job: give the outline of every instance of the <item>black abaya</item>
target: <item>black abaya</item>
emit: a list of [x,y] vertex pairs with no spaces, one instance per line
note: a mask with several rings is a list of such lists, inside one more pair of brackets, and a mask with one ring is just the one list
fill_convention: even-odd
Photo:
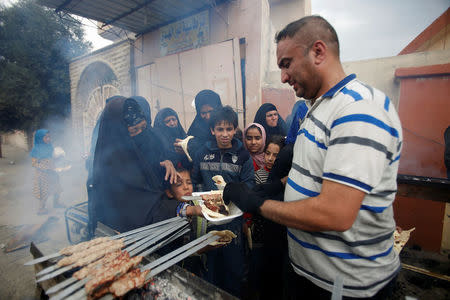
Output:
[[94,159],[93,176],[95,191],[95,208],[97,220],[121,232],[153,223],[175,216],[178,202],[167,199],[160,184],[161,178],[157,171],[160,167],[158,159],[148,153],[154,146],[159,144],[154,141],[151,133],[148,129],[133,138],[129,135],[124,117],[124,108],[127,101],[135,101],[130,99],[116,99],[107,104],[100,124],[99,133]]

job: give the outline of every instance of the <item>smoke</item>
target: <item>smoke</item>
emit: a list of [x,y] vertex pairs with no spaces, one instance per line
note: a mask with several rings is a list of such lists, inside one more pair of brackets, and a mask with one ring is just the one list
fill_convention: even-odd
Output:
[[[47,200],[46,206],[49,212],[47,215],[38,216],[39,200],[33,196],[33,181],[35,170],[32,166],[30,153],[24,149],[17,146],[11,143],[6,143],[2,145],[4,158],[0,160],[0,204],[1,208],[0,217],[0,223],[3,225],[12,225],[35,224],[43,222],[50,216],[57,216],[59,219],[58,231],[64,233],[64,208],[54,208],[54,196],[49,196]],[[65,156],[55,159],[56,167],[71,166],[69,170],[58,172],[60,190],[59,201],[68,207],[82,202],[87,201],[86,189],[85,184],[86,184],[87,172],[85,168],[85,161],[81,155],[79,149],[80,142],[75,140],[70,119],[53,118],[46,121],[42,127],[49,130],[52,140],[53,147],[60,147],[65,151]]]

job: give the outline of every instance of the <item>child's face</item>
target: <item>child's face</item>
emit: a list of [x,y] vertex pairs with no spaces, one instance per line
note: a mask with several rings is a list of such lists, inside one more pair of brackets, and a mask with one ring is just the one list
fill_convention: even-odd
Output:
[[261,149],[263,145],[263,141],[262,136],[258,128],[251,128],[247,130],[245,138],[245,142],[248,150],[251,153],[257,153]]
[[221,122],[215,124],[214,129],[211,129],[211,133],[215,136],[217,143],[218,147],[221,149],[227,149],[232,147],[232,141],[233,137],[236,132],[236,128],[230,123],[225,121],[221,121]]
[[43,142],[47,144],[49,144],[51,142],[51,138],[49,133],[47,133],[43,138]]
[[183,196],[187,196],[192,195],[193,189],[192,181],[191,180],[190,173],[186,170],[181,172],[180,171],[181,178],[178,178],[176,183],[172,184],[170,188],[170,190],[166,190],[166,193],[169,198],[172,198],[178,201],[184,201],[180,198]]
[[265,164],[267,168],[267,169],[271,170],[275,161],[276,158],[280,150],[280,147],[276,144],[270,143],[267,147],[264,158],[265,158]]

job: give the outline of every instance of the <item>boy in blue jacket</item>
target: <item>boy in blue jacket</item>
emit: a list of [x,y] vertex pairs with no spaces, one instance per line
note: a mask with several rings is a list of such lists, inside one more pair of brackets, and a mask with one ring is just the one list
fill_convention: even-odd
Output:
[[[238,123],[237,115],[230,106],[226,106],[217,110],[211,115],[210,122],[210,129],[215,139],[207,142],[203,147],[199,149],[194,158],[193,163],[192,179],[194,184],[202,184],[204,191],[218,190],[211,177],[217,175],[221,175],[226,183],[233,182],[244,182],[251,188],[254,184],[254,170],[252,160],[248,152],[240,141],[234,137]],[[244,243],[244,238],[242,230],[243,221],[243,217],[238,217],[228,224],[213,226],[208,226],[208,230],[230,230],[238,236],[227,246],[212,250],[207,253],[207,268],[206,279],[213,284],[216,285],[238,297],[241,297],[241,286],[244,275],[245,254]]]

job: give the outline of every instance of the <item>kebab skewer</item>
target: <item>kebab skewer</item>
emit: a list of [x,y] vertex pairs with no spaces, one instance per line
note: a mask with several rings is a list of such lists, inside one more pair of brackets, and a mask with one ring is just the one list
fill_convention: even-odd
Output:
[[[93,290],[88,284],[87,278],[77,284],[76,290],[86,284],[85,289],[75,293],[66,300],[71,300],[80,299],[88,295],[91,297],[95,296],[98,297],[102,295],[107,291],[117,297],[125,294],[134,288],[139,287],[161,272],[165,270],[174,264],[195,253],[208,245],[224,238],[224,236],[216,232],[211,232],[189,243],[166,255],[141,268],[139,272],[133,270],[117,280],[121,281],[115,285],[114,284],[118,281],[114,281],[107,289],[105,285],[101,285],[101,280],[96,281],[100,285],[96,285]],[[75,290],[73,285],[69,291],[63,290],[65,291],[50,299],[58,300],[76,291]],[[132,277],[133,274],[136,275],[140,274],[138,280]],[[231,238],[236,236],[231,233]],[[101,291],[101,293],[95,293],[95,291]],[[227,242],[231,241],[229,238]]]
[[139,228],[126,232],[110,237],[101,237],[88,241],[66,247],[55,253],[50,254],[27,262],[23,265],[32,265],[46,261],[55,258],[65,255],[69,255],[75,253],[81,249],[88,248],[98,243],[100,243],[106,240],[114,239],[118,239],[124,237],[136,234],[146,230],[154,228],[170,223],[174,222],[178,222],[183,219],[180,217],[175,217],[163,221],[146,226]]
[[97,294],[104,286],[123,275],[127,273],[127,271],[137,266],[142,260],[143,256],[138,256],[131,258],[128,253],[124,251],[118,256],[112,260],[107,263],[102,265],[82,280],[64,290],[60,293],[50,299],[62,299],[67,296],[84,286],[87,294]]
[[[74,283],[79,279],[85,278],[84,274],[89,274],[90,271],[85,267],[78,272],[73,275],[79,277],[77,278],[73,277],[69,278],[62,282],[52,287],[46,291],[47,294],[51,294],[57,292],[62,289]],[[181,236],[190,231],[190,227],[187,227],[166,239],[163,240],[154,246],[142,252],[138,255],[145,256],[152,253]],[[97,266],[102,263],[100,260],[93,263],[88,266],[88,267],[92,265]],[[112,253],[108,255],[112,255]]]
[[[179,218],[178,222],[173,222],[159,227],[151,231],[152,235],[148,236],[138,233],[139,237],[132,236],[128,241],[123,243],[121,247],[119,247],[119,243],[115,240],[107,240],[101,244],[96,244],[95,246],[85,249],[82,251],[61,259],[58,263],[40,271],[36,276],[41,276],[50,272],[50,274],[38,279],[37,282],[39,282],[53,278],[73,268],[82,266],[95,260],[110,252],[111,252],[129,244],[134,244],[125,249],[128,251],[134,249],[136,244],[141,245],[145,243],[141,241],[145,238],[147,242],[151,237],[160,235],[164,236],[171,232],[172,227],[179,228],[189,223],[185,219]],[[147,247],[151,244],[146,243]],[[65,265],[67,267],[60,268]],[[82,249],[80,246],[78,249]]]

